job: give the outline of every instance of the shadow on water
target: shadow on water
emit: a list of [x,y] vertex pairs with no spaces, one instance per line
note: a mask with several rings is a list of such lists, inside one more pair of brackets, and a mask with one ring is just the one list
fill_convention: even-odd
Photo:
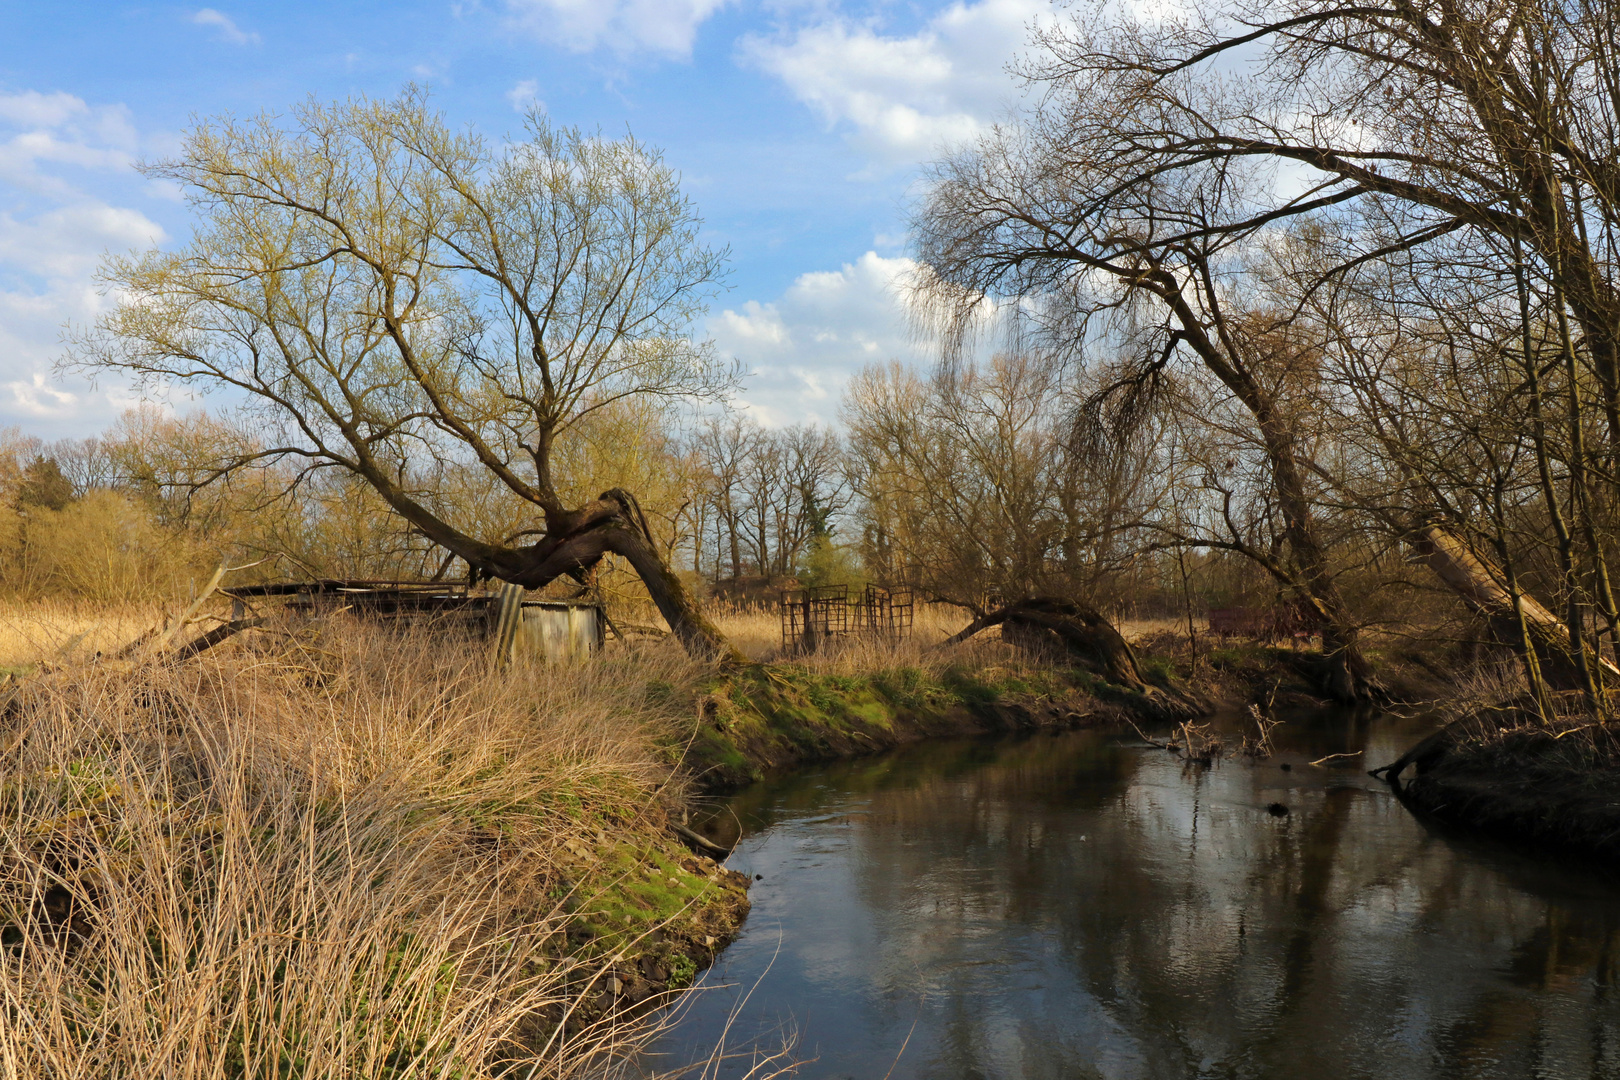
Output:
[[[1277,733],[1279,755],[1254,765],[1234,758],[1202,770],[1112,731],[923,744],[887,755],[798,773],[738,793],[708,825],[714,837],[742,839],[729,865],[760,877],[748,926],[690,998],[655,1062],[660,1067],[706,1057],[736,1009],[728,1044],[780,1047],[783,1030],[797,1031],[803,1077],[1620,1077],[1620,1003],[1614,995],[1620,890],[1616,877],[1433,829],[1414,818],[1364,769],[1393,759],[1422,730],[1422,720],[1327,712],[1292,716]],[[1311,766],[1325,754],[1362,753]],[[720,1075],[743,1076],[743,1059]]]

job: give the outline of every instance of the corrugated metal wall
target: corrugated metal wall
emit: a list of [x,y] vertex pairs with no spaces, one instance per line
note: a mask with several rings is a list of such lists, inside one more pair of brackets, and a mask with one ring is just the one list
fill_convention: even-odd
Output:
[[598,606],[548,601],[523,601],[525,591],[520,585],[504,585],[492,607],[491,629],[492,645],[497,656],[507,660],[528,657],[560,662],[584,659],[600,650],[605,636],[605,626]]

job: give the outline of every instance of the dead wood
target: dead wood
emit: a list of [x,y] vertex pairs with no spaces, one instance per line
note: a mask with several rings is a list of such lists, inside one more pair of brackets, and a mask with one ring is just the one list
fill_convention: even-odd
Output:
[[262,617],[233,620],[222,624],[175,650],[170,657],[176,661],[197,656],[219,645],[242,631],[262,626],[266,620]]
[[[1417,530],[1415,538],[1419,557],[1469,608],[1486,618],[1501,641],[1516,643],[1520,640],[1514,597],[1505,582],[1506,575],[1462,539],[1439,526],[1430,525]],[[1548,688],[1556,691],[1581,689],[1580,666],[1566,624],[1533,597],[1521,592],[1517,601]],[[1594,662],[1602,668],[1605,682],[1620,681],[1620,667],[1583,645],[1588,664]]]
[[669,828],[674,834],[689,845],[702,852],[714,855],[720,858],[728,857],[731,853],[730,849],[711,841],[692,830],[675,822],[669,822]]

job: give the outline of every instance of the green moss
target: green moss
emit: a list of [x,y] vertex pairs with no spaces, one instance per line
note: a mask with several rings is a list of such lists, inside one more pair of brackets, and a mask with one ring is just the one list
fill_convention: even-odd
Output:
[[706,783],[727,786],[758,778],[769,768],[799,760],[842,756],[892,745],[911,732],[946,730],[963,725],[963,712],[981,716],[1004,704],[1069,700],[1108,685],[1088,673],[1051,669],[949,667],[935,675],[915,667],[900,667],[853,675],[820,674],[798,664],[752,665],[718,677],[698,688],[713,720],[670,750]]
[[669,852],[619,842],[599,849],[587,876],[576,888],[578,928],[590,936],[587,953],[608,953],[622,948],[651,930],[669,924],[719,888],[709,879],[686,871]]

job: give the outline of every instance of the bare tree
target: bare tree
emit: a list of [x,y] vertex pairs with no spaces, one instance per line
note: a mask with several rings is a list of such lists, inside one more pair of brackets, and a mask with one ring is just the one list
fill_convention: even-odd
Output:
[[694,442],[708,474],[704,496],[713,507],[717,521],[716,578],[722,563],[728,563],[733,580],[743,575],[742,538],[744,505],[740,497],[742,478],[759,435],[758,426],[738,415],[723,419],[710,417],[700,429]]
[[1378,689],[1361,647],[1358,627],[1341,596],[1313,514],[1309,442],[1301,426],[1319,344],[1294,326],[1293,312],[1263,303],[1247,233],[1224,230],[1222,224],[1249,196],[1235,181],[1203,187],[1161,185],[1134,175],[1130,184],[1116,172],[1111,143],[1092,133],[1118,106],[1117,102],[1063,99],[1066,109],[1044,113],[1025,129],[997,132],[937,167],[932,188],[916,219],[920,298],[939,315],[950,355],[960,352],[982,323],[985,301],[998,304],[1013,327],[1061,357],[1082,363],[1100,350],[1108,357],[1134,356],[1136,360],[1093,400],[1124,429],[1150,412],[1151,399],[1177,361],[1191,360],[1245,411],[1264,456],[1286,547],[1278,554],[1229,538],[1225,542],[1262,565],[1314,611],[1331,665],[1325,688],[1342,701],[1364,701]]
[[1146,464],[1152,450],[1145,442],[1118,454],[1111,463],[1076,455],[1065,435],[1072,399],[1059,384],[1058,372],[1034,356],[996,356],[988,364],[942,369],[925,378],[897,364],[865,370],[853,380],[845,398],[851,478],[860,499],[864,556],[870,570],[890,580],[903,581],[982,616],[999,604],[1038,594],[1097,603],[1107,574],[1118,569],[1122,535],[1143,516],[1142,500],[1153,501]]
[[[571,506],[555,475],[559,449],[583,418],[626,399],[679,400],[719,396],[734,384],[734,371],[689,337],[690,326],[718,285],[724,254],[700,244],[696,213],[659,155],[631,139],[610,140],[528,116],[524,141],[500,146],[449,128],[418,91],[391,102],[304,103],[282,118],[220,119],[193,130],[178,156],[145,169],[186,189],[197,220],[193,238],[180,249],[108,260],[102,281],[118,302],[95,326],[76,333],[69,364],[133,374],[148,385],[177,381],[241,395],[271,433],[262,449],[220,463],[226,471],[269,462],[293,462],[299,471],[336,469],[361,479],[426,539],[461,558],[477,572],[533,588],[566,574],[585,576],[610,552],[630,562],[680,640],[699,653],[731,652],[661,554],[632,493],[618,488]],[[526,545],[477,535],[417,482],[434,474],[427,460],[481,469],[542,520],[540,536]]]

